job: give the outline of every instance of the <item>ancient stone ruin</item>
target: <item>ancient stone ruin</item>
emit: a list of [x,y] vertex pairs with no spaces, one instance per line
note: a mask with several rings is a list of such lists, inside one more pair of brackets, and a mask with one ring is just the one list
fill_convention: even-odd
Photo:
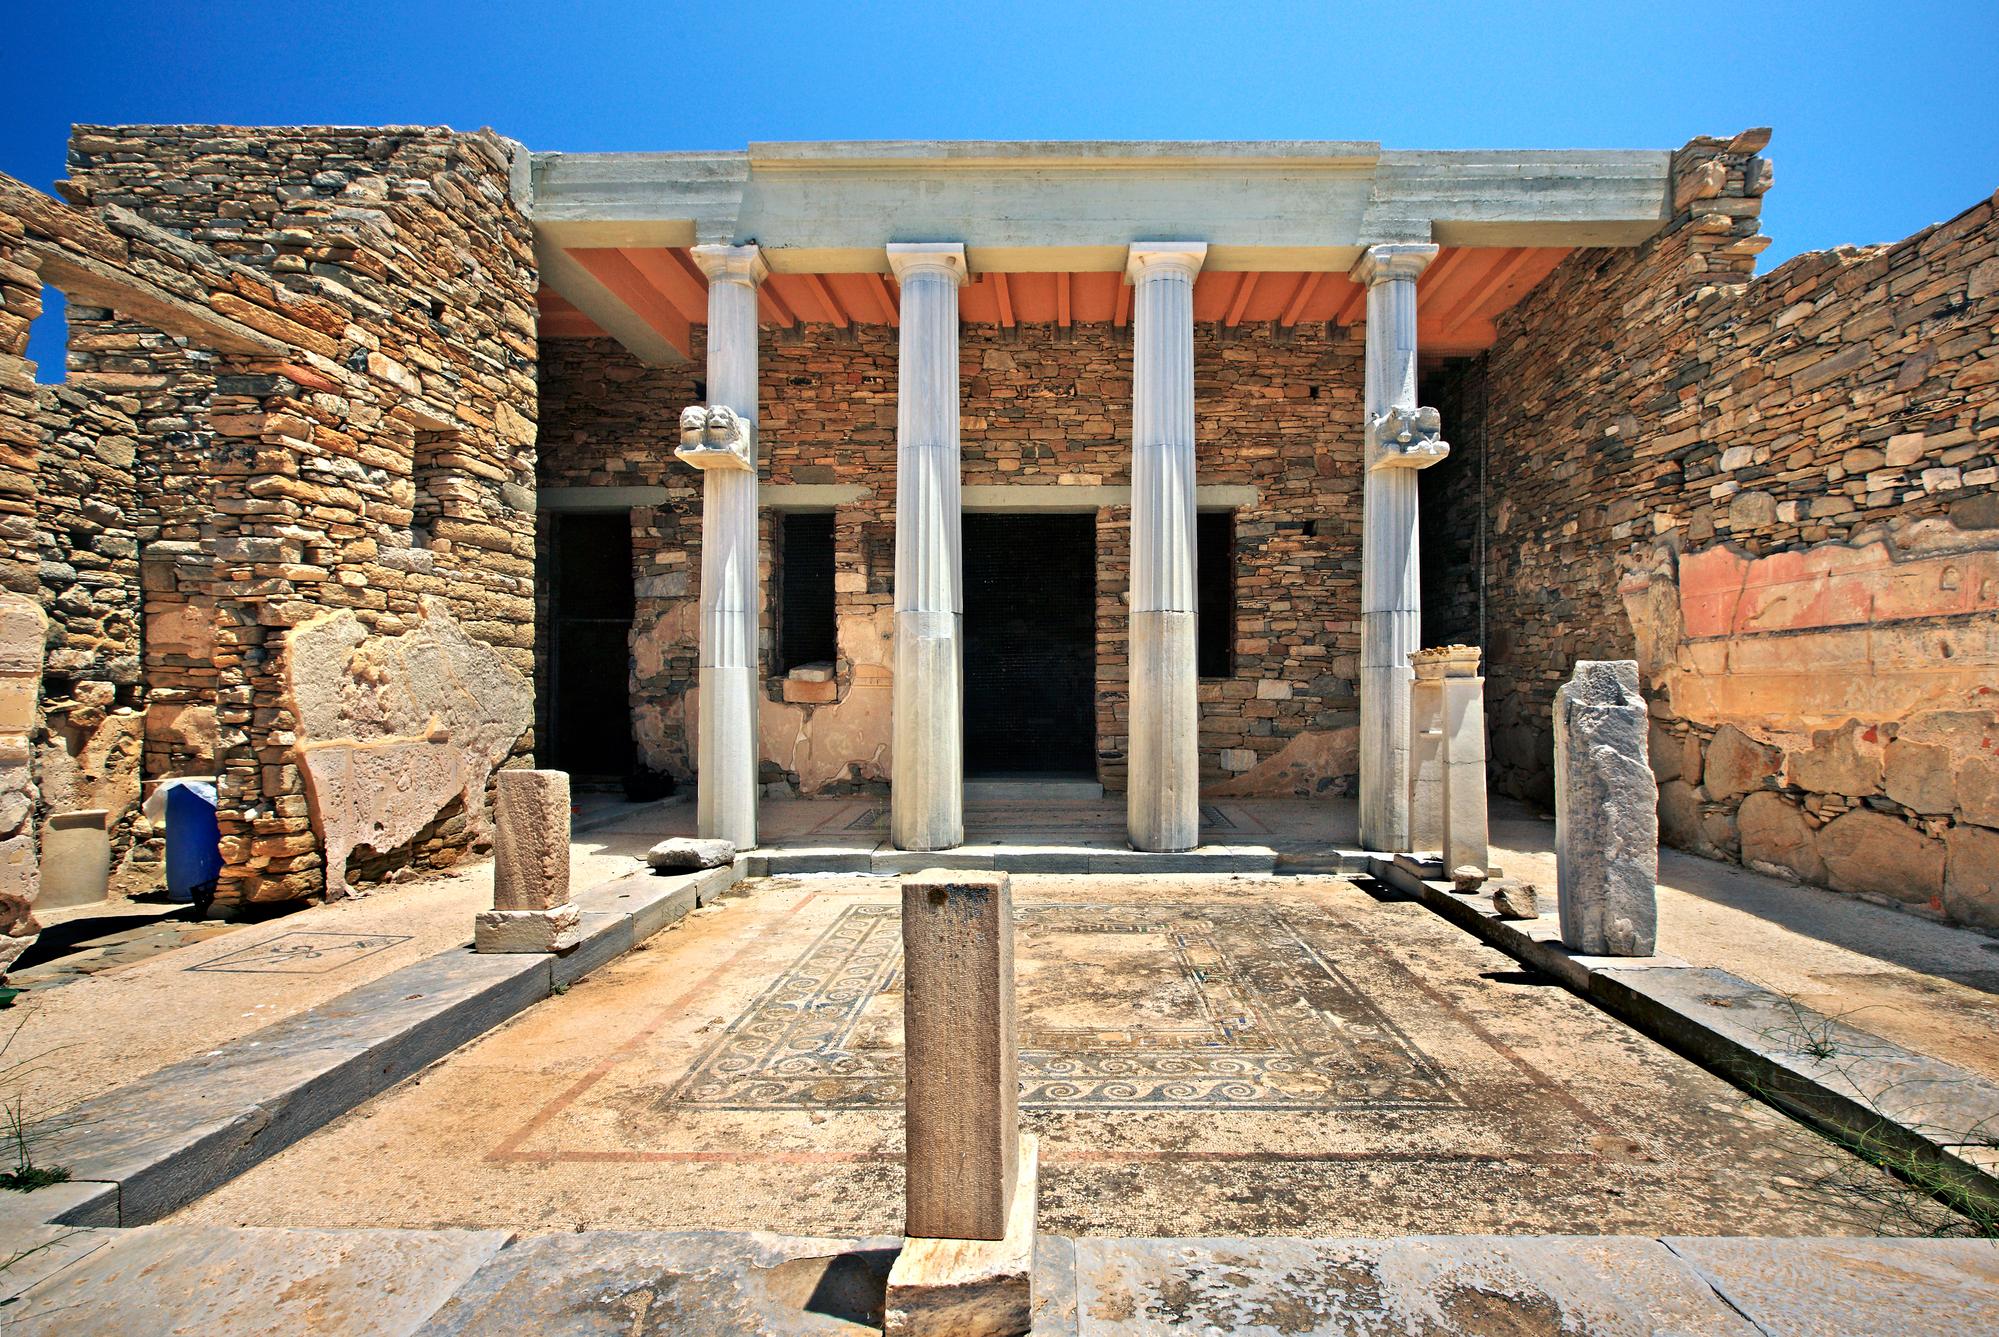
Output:
[[[1411,752],[1411,654],[1421,643],[1478,645],[1485,751],[1495,792],[1554,802],[1554,690],[1580,659],[1636,659],[1667,843],[1970,924],[1999,925],[1999,729],[1989,699],[1995,555],[1992,201],[1898,244],[1807,255],[1755,277],[1768,131],[1693,140],[1674,152],[1423,159],[1469,187],[1426,195],[1394,149],[1321,144],[1224,207],[1204,182],[1271,149],[1103,150],[1158,185],[1160,240],[1076,251],[1073,220],[1114,210],[1122,180],[1047,168],[1061,185],[993,242],[969,184],[1007,168],[923,146],[785,146],[599,161],[442,128],[81,127],[59,197],[0,181],[0,543],[0,685],[0,862],[11,952],[32,936],[38,850],[58,815],[102,812],[114,892],[158,885],[162,842],[142,803],[164,777],[215,776],[223,838],[220,911],[333,897],[488,847],[492,775],[539,761],[594,778],[692,790],[707,834],[753,849],[760,797],[877,797],[906,849],[946,851],[962,839],[963,777],[1046,771],[1126,798],[1133,847],[1179,853],[1203,843],[1202,798],[1356,798],[1366,846],[1400,852],[1432,839],[1408,818],[1440,792]],[[815,204],[836,179],[874,200],[900,172],[939,181],[929,238],[862,236]],[[68,296],[67,377],[39,386],[21,354],[45,284]],[[1310,226],[1292,180],[1358,195],[1351,220]],[[655,237],[619,211],[689,213]],[[1479,862],[1467,808],[1449,866]],[[1470,218],[1520,219],[1486,245]],[[1006,253],[983,271],[959,234]]]

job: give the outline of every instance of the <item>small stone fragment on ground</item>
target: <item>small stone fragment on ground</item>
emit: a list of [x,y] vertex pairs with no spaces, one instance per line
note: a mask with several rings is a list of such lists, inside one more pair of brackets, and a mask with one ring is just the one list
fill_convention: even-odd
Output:
[[736,854],[736,847],[731,841],[717,839],[700,839],[679,837],[659,842],[648,851],[647,861],[655,871],[663,873],[691,872],[726,865],[732,862]]
[[1492,896],[1494,911],[1500,919],[1525,920],[1539,918],[1538,889],[1535,883],[1508,879],[1493,884]]
[[1450,874],[1454,890],[1459,894],[1474,894],[1486,880],[1486,870],[1475,865],[1465,864],[1452,869]]

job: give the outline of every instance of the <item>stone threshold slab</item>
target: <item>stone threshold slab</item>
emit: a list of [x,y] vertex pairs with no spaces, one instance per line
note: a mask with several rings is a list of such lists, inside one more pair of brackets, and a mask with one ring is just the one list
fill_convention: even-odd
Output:
[[466,945],[426,958],[306,1011],[84,1102],[65,1113],[39,1154],[45,1163],[68,1165],[74,1181],[51,1199],[40,1223],[73,1226],[135,1226],[158,1220],[595,969],[715,897],[741,877],[739,865],[668,878],[641,871],[578,892],[583,941],[564,954],[480,955]]
[[1517,960],[1546,974],[1645,1033],[1767,1102],[1877,1159],[1918,1165],[1980,1203],[1999,1208],[1999,1085],[1944,1060],[1921,1054],[1717,968],[1697,967],[1672,957],[1633,958],[1578,955],[1563,947],[1555,906],[1535,920],[1504,920],[1493,913],[1489,894],[1462,895],[1435,876],[1436,867],[1400,854],[1373,858],[1373,875]]
[[[937,867],[987,869],[1024,874],[1119,873],[1144,874],[1187,873],[1274,873],[1280,870],[1280,856],[1274,849],[1259,845],[1206,846],[1183,853],[1156,853],[1067,844],[976,843],[936,852],[901,851],[885,844],[871,848],[848,846],[787,847],[756,851],[746,856],[746,876],[845,873],[889,876]],[[1365,871],[1364,863],[1351,871]]]
[[[1035,1246],[1033,1329],[1037,1337],[1114,1337],[1172,1331],[1485,1337],[1498,1332],[1586,1332],[1600,1336],[1766,1337],[1774,1333],[1887,1333],[1908,1337],[1999,1331],[1999,1251],[1987,1240],[1597,1236],[1418,1236],[1361,1239],[1257,1238],[1074,1238],[1042,1235]],[[161,1227],[74,1232],[90,1243],[38,1277],[5,1311],[10,1335],[183,1331],[223,1337],[280,1332],[436,1337],[694,1332],[717,1337],[825,1337],[877,1329],[899,1238],[822,1239],[723,1231],[592,1231],[512,1237],[501,1231]]]
[[1928,1337],[1999,1331],[1999,1250],[1986,1240],[1796,1238],[1660,1239],[1638,1236],[1413,1236],[1382,1239],[1198,1239],[1044,1238],[1037,1259],[1034,1337],[1105,1337],[1172,1332],[1422,1335],[1426,1337],[1487,1337],[1496,1333],[1587,1333],[1602,1337],[1767,1337],[1771,1334],[1873,1333]]

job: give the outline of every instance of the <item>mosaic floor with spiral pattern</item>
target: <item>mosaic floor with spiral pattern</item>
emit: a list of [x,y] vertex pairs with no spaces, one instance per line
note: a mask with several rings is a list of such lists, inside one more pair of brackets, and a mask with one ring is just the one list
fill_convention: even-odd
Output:
[[[1041,1137],[1040,1225],[1051,1232],[1142,1235],[1381,1234],[1433,1231],[1702,1233],[1725,1219],[1734,1232],[1838,1234],[1866,1227],[1815,1187],[1844,1160],[1824,1142],[1415,905],[1330,877],[1015,876],[1022,1127]],[[189,1219],[244,1224],[768,1229],[808,1235],[892,1234],[900,1230],[903,1154],[899,889],[892,877],[826,876],[758,880],[247,1173],[182,1214]]]
[[[1125,906],[1052,904],[1024,907],[1016,917],[1021,1044],[1021,1100],[1024,1108],[1332,1110],[1346,1106],[1448,1108],[1462,1103],[1441,1070],[1277,907],[1168,904]],[[739,1110],[894,1104],[901,1099],[901,947],[895,906],[865,903],[849,907],[712,1045],[671,1097],[690,1105]]]

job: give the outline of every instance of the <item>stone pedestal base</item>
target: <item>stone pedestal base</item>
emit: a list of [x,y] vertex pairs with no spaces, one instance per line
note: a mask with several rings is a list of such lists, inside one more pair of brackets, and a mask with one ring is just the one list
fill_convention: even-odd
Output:
[[478,912],[475,919],[475,950],[481,953],[554,953],[568,950],[580,943],[580,910],[573,902],[545,910],[494,910]]
[[1037,1197],[1038,1149],[1034,1135],[1021,1136],[1016,1180],[1005,1238],[998,1240],[908,1238],[890,1273],[886,1293],[885,1337],[1015,1337],[1028,1331],[1031,1324],[1033,1262]]

